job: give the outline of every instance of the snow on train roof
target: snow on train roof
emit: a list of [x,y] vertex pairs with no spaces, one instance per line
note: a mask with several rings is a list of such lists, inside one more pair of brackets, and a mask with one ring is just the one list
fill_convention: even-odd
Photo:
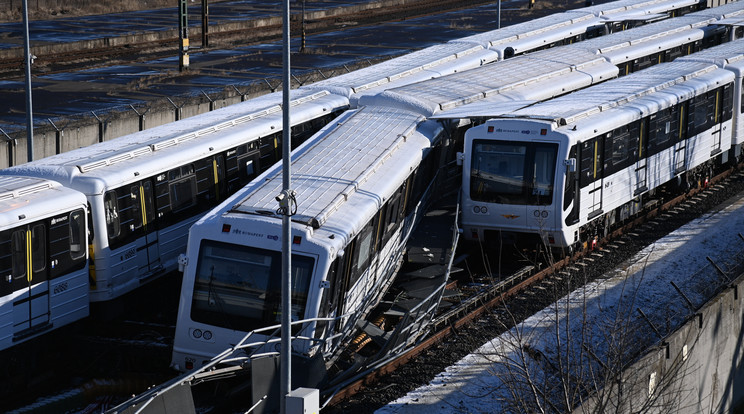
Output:
[[659,38],[686,31],[695,28],[706,26],[711,23],[717,21],[714,17],[698,15],[693,13],[684,16],[653,23],[614,33],[606,36],[602,36],[571,45],[568,47],[576,47],[594,51],[601,53],[605,53],[637,44],[658,40]]
[[589,88],[526,108],[521,109],[503,117],[514,117],[553,120],[561,125],[573,123],[577,120],[629,102],[660,90],[688,81],[693,78],[699,77],[717,70],[716,66],[711,64],[691,62],[674,62],[658,65],[632,75],[620,78]]
[[62,212],[66,209],[80,207],[86,202],[84,196],[79,192],[63,187],[57,182],[37,178],[8,176],[1,176],[0,181],[0,218],[0,229],[9,226],[16,226],[25,222],[37,220],[42,217]]
[[[363,107],[328,129],[326,133],[313,142],[307,151],[295,151],[291,164],[292,188],[297,192],[298,210],[291,220],[320,228],[329,216],[362,189],[370,190],[369,185],[376,173],[414,133],[418,124],[425,119],[418,114],[389,108]],[[283,189],[282,169],[277,166],[261,184],[255,187],[229,211],[234,212],[274,215],[277,207],[276,197]],[[367,193],[374,198],[378,198],[377,194]]]
[[360,100],[360,104],[387,103],[393,102],[399,106],[413,108],[427,115],[431,115],[457,107],[535,84],[553,81],[558,77],[580,71],[585,77],[595,79],[608,79],[617,75],[618,69],[601,57],[581,49],[550,49],[528,55],[523,55],[464,72],[388,90],[378,95],[365,97]]
[[[579,9],[569,13],[553,14],[515,25],[505,27],[500,29],[466,37],[459,39],[460,42],[474,42],[488,47],[492,47],[534,36],[542,35],[550,31],[567,28],[579,23],[583,23],[588,24],[593,21],[598,21],[598,18],[593,14]],[[581,25],[577,30],[577,34],[585,32],[585,26]]]
[[657,19],[663,19],[669,17],[669,11],[679,8],[693,6],[701,2],[697,0],[667,0],[644,4],[640,4],[635,7],[628,8],[627,10],[621,12],[607,13],[603,14],[602,18],[607,21],[613,21],[617,22],[624,21],[651,21]]
[[[379,63],[372,66],[317,82],[303,88],[312,89],[325,89],[348,97],[355,93],[359,93],[401,79],[409,78],[428,70],[433,70],[456,61],[466,61],[458,70],[462,70],[472,67],[478,67],[482,62],[481,55],[476,53],[486,50],[481,46],[462,42],[449,42],[442,44],[436,45]],[[468,61],[472,57],[476,57],[477,61]],[[491,60],[495,60],[498,56],[494,55]]]
[[[190,142],[195,138],[203,137],[218,132],[229,131],[231,127],[242,125],[258,120],[269,115],[276,114],[279,119],[275,128],[277,131],[281,130],[281,93],[274,93],[175,122],[159,126],[104,142],[66,152],[45,158],[36,162],[11,167],[10,170],[16,169],[31,170],[35,168],[60,168],[75,169],[84,173],[116,164],[184,143]],[[346,106],[348,101],[341,97],[333,95],[325,91],[294,90],[292,94],[291,106],[296,107],[304,103],[317,102],[324,107],[322,111],[326,112]],[[294,120],[300,122],[308,116],[298,115]]]
[[725,63],[730,64],[736,62],[744,61],[744,39],[738,40],[726,43],[701,51],[694,54],[678,58],[674,61],[683,62],[707,62],[722,65]]
[[[649,9],[656,13],[658,9],[668,10],[672,8],[679,7],[680,2],[676,0],[619,0],[587,7],[581,9],[579,10],[590,12],[599,15],[611,15],[634,10]],[[700,3],[700,0],[694,0],[689,4],[695,4]]]

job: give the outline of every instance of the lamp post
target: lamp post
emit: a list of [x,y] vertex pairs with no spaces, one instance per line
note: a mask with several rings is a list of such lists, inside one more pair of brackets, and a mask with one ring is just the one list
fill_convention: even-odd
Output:
[[284,0],[283,5],[283,67],[282,84],[283,128],[282,141],[283,153],[282,157],[283,177],[283,193],[278,197],[282,213],[282,268],[281,291],[281,334],[280,367],[281,372],[280,383],[280,413],[286,414],[287,396],[291,391],[291,223],[290,219],[292,198],[290,175],[290,150],[291,134],[290,111],[290,13],[289,0]]

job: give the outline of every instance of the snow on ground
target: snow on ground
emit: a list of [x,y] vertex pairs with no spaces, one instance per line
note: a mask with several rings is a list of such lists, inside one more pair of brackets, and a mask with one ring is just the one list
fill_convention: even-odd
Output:
[[[510,394],[516,390],[529,396],[531,390],[524,378],[529,374],[532,384],[538,384],[554,396],[560,395],[560,385],[554,374],[562,367],[568,367],[572,377],[590,381],[598,378],[596,369],[602,366],[611,366],[614,355],[633,356],[661,340],[654,328],[663,336],[675,330],[691,312],[686,300],[673,286],[672,281],[696,309],[710,298],[724,282],[721,276],[705,257],[710,258],[725,270],[736,259],[741,259],[744,249],[744,196],[720,210],[709,213],[657,241],[599,280],[575,291],[446,369],[426,385],[376,411],[380,414],[420,413],[432,409],[439,413],[488,413],[512,409],[506,402],[515,400]],[[641,314],[641,310],[653,325],[653,328]],[[581,271],[571,277],[581,278]]]

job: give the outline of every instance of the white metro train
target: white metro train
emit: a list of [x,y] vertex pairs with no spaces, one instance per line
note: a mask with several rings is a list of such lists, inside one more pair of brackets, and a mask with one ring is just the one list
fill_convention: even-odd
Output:
[[[337,351],[339,342],[347,341],[359,322],[382,297],[401,262],[406,242],[431,190],[431,184],[452,142],[442,124],[406,110],[370,106],[348,111],[293,153],[291,170],[296,197],[296,211],[292,218],[292,321],[306,321],[297,334],[308,339],[293,342],[293,351],[307,355]],[[252,331],[278,324],[280,319],[280,288],[282,216],[278,214],[275,198],[282,190],[282,167],[276,165],[195,224],[190,231],[173,352],[173,366],[183,371],[198,368]],[[255,333],[250,342],[262,342],[271,339],[264,333]],[[329,317],[333,322],[321,321]]]
[[742,72],[744,68],[744,41],[738,40],[634,74],[520,110],[470,129],[466,134],[462,194],[462,226],[466,239],[487,243],[536,241],[553,248],[579,247],[631,216],[655,199],[655,191],[665,184],[688,186],[709,175],[715,166],[740,159],[742,150]]
[[[311,354],[337,349],[318,345],[324,337],[342,334],[336,340],[348,337],[355,324],[385,291],[393,266],[401,257],[405,240],[397,235],[393,237],[394,244],[387,244],[387,236],[378,236],[381,228],[395,229],[397,224],[374,225],[370,215],[381,215],[375,220],[390,219],[384,203],[390,198],[410,169],[401,164],[400,171],[387,167],[369,177],[386,177],[389,187],[385,191],[368,189],[360,184],[371,178],[360,177],[356,168],[350,170],[345,158],[336,159],[338,146],[348,148],[345,153],[356,155],[359,144],[391,145],[400,133],[398,124],[390,122],[393,113],[417,114],[422,120],[444,111],[442,124],[429,121],[426,125],[459,125],[450,135],[459,143],[458,134],[468,127],[467,116],[446,115],[447,111],[472,102],[500,103],[499,108],[513,110],[619,76],[618,66],[651,55],[658,56],[651,65],[663,60],[669,50],[679,50],[681,54],[724,40],[717,29],[708,29],[711,17],[691,14],[604,37],[604,42],[585,49],[580,44],[523,55],[478,68],[358,97],[359,110],[343,117],[297,152],[293,174],[300,178],[296,188],[307,187],[306,193],[298,196],[299,211],[294,220],[295,262],[306,264],[306,268],[295,270],[295,283],[302,287],[295,295],[294,320],[313,320],[348,315],[338,325],[330,326],[308,322],[301,335],[318,341],[306,341],[296,347],[298,353]],[[273,213],[278,208],[273,198],[281,192],[278,176],[281,167],[277,166],[267,175],[259,177],[238,194],[197,222],[190,231],[172,362],[180,371],[198,368],[254,330],[267,328],[278,323],[278,282],[281,217]],[[600,47],[626,51],[625,57],[615,57],[615,65],[596,51]],[[377,209],[359,208],[357,197],[378,201]],[[354,255],[359,242],[376,254],[364,253],[361,260]],[[419,190],[405,195],[406,203],[418,202]],[[261,334],[253,334],[250,341],[260,343],[268,339]],[[408,157],[420,157],[421,148],[416,148]],[[375,160],[371,157],[357,168],[369,166]],[[358,211],[361,217],[352,219],[349,211]],[[332,187],[343,181],[342,191]],[[647,41],[653,36],[657,43]]]
[[[77,254],[85,254],[84,272],[88,273],[88,302],[105,302],[119,297],[156,277],[176,268],[177,256],[185,250],[188,227],[205,212],[225,199],[275,162],[279,155],[278,146],[281,135],[280,94],[272,94],[239,104],[95,145],[2,170],[1,176],[21,176],[56,181],[69,191],[76,191],[86,198],[85,212],[91,217],[85,223],[87,248]],[[292,94],[293,144],[301,142],[347,108],[356,106],[362,96],[423,80],[480,66],[510,55],[576,41],[606,33],[607,22],[645,21],[691,12],[703,6],[699,1],[623,0],[547,17],[431,47],[367,68],[301,88]],[[56,311],[57,307],[47,305],[46,317],[32,316],[28,331],[20,321],[13,330],[3,327],[1,333],[16,340],[0,343],[0,350],[33,337],[90,313],[89,306],[83,306],[76,312]],[[10,281],[2,293],[5,317],[24,322],[26,287]],[[77,290],[38,284],[45,280],[40,276],[27,279],[33,290],[51,292],[50,300],[83,303]],[[42,198],[31,198],[20,215],[10,208],[3,211],[10,224],[23,214],[30,221],[46,219],[42,210],[34,207]],[[42,264],[37,256],[27,267],[51,269],[55,265],[51,256]],[[35,302],[29,316],[45,308]],[[47,251],[51,251],[51,241],[47,241]],[[14,270],[21,265],[12,261]],[[25,220],[17,220],[18,229]],[[49,323],[36,323],[45,318]]]
[[0,349],[7,348],[19,342],[73,322],[88,315],[88,275],[87,256],[88,243],[87,220],[88,204],[82,193],[64,187],[53,181],[21,177],[0,177],[0,242],[0,269],[2,277],[0,281]]

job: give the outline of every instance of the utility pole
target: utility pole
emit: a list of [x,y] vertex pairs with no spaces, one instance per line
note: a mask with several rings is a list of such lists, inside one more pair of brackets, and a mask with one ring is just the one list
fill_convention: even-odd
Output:
[[280,414],[287,414],[287,396],[292,391],[291,382],[291,222],[290,218],[293,201],[293,193],[291,189],[290,170],[290,144],[291,140],[290,101],[291,82],[290,77],[290,11],[289,0],[283,0],[283,65],[282,84],[283,128],[282,141],[283,153],[282,157],[283,173],[283,193],[277,197],[282,211],[282,269],[281,292],[281,334],[280,367],[281,372],[280,383]]
[[305,4],[306,0],[301,0],[302,9],[301,12],[301,43],[300,52],[303,53],[305,52],[306,42],[305,10]]
[[179,32],[179,70],[183,71],[189,68],[189,60],[188,51],[189,47],[188,28],[188,0],[179,0],[179,24],[178,28]]
[[25,78],[26,112],[27,144],[27,159],[29,163],[34,160],[33,129],[32,95],[31,74],[31,66],[33,62],[34,56],[31,55],[30,48],[29,28],[28,19],[28,5],[27,0],[23,0],[22,3],[23,14],[24,34],[25,64]]
[[202,0],[202,48],[207,48],[209,45],[208,35],[209,33],[209,17],[208,0]]

